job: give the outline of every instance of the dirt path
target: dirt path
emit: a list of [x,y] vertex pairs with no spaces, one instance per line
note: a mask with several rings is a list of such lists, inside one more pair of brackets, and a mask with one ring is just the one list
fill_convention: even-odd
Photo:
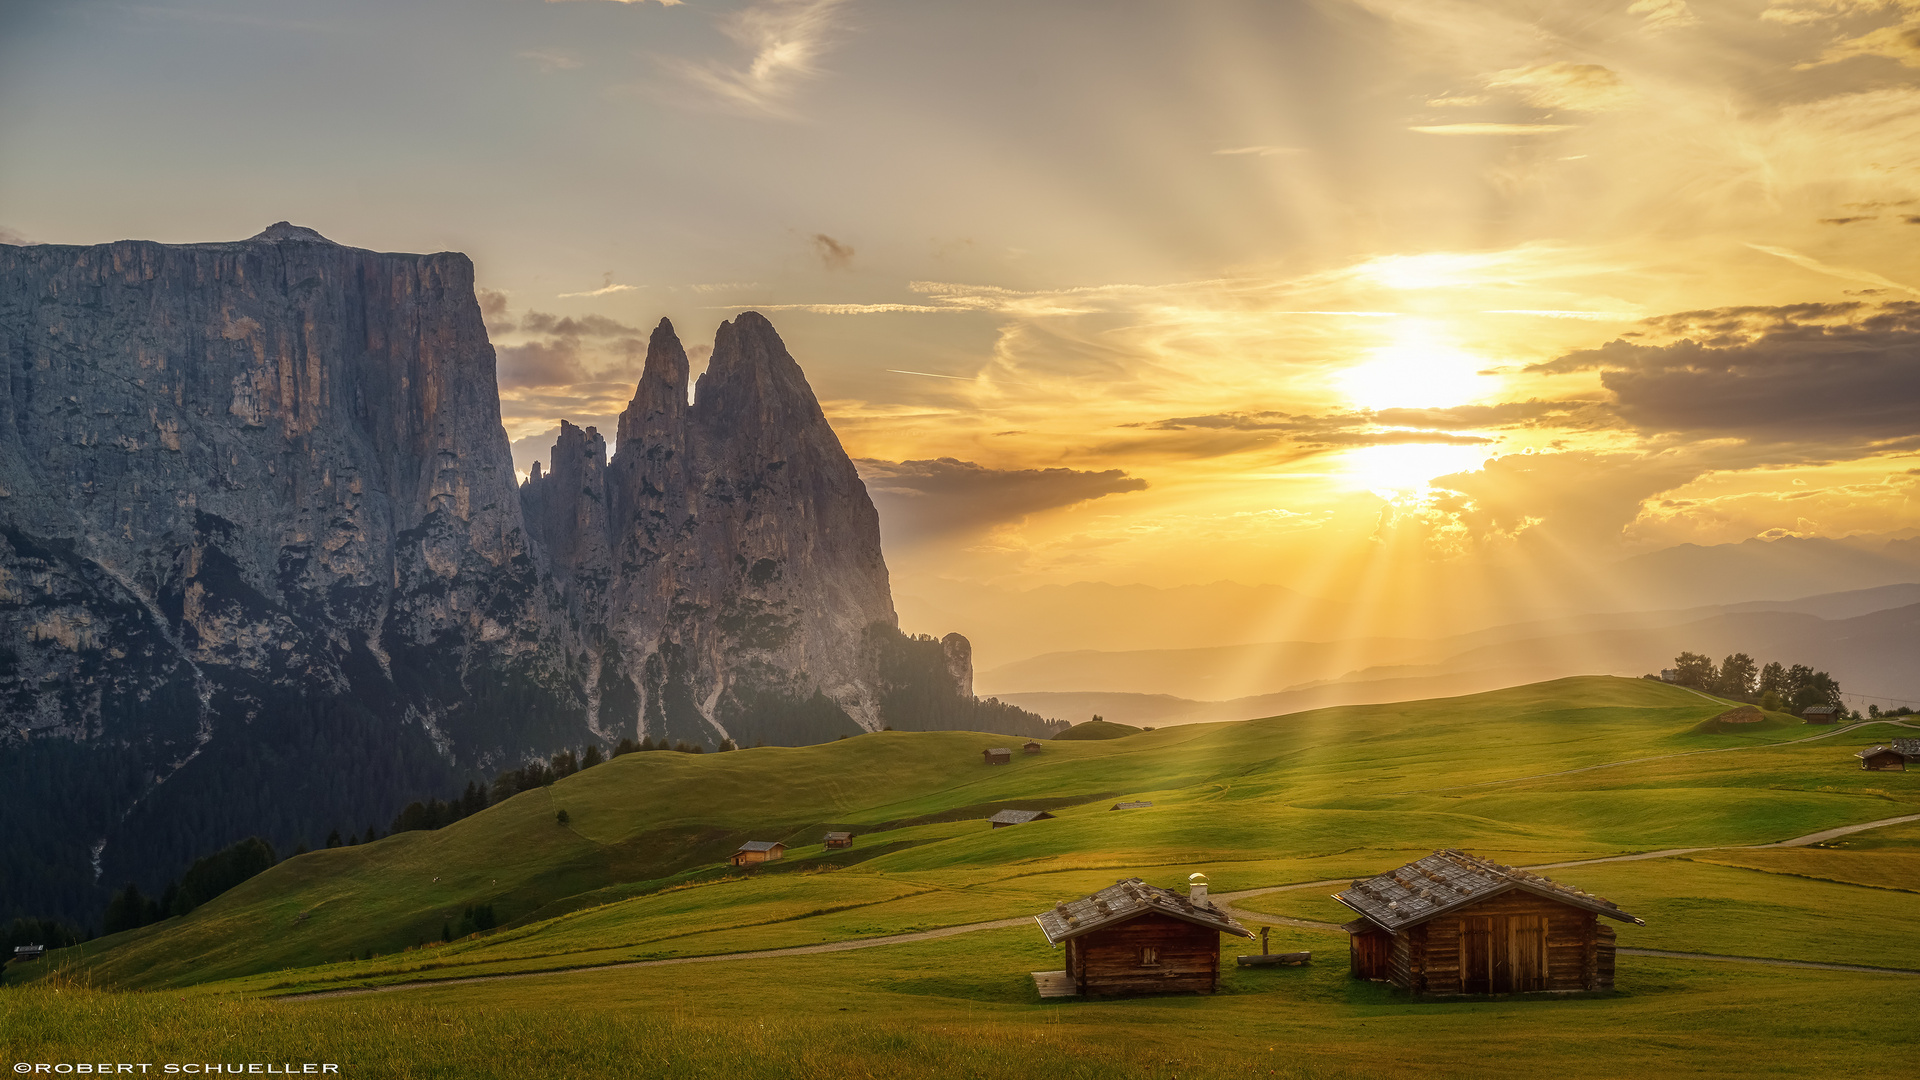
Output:
[[[938,939],[980,931],[1018,927],[1033,921],[1027,916],[896,935],[776,949],[588,965],[526,972],[511,972],[389,984],[381,986],[306,992],[271,998],[277,1001],[301,1001],[521,978],[546,977],[592,971],[762,959],[841,952]],[[1751,850],[1802,846],[1874,828],[1920,820],[1920,813],[1856,825],[1841,827],[1769,844],[1675,849],[1527,866],[1522,869],[1537,870],[1605,863],[1649,860],[1707,850]],[[1333,923],[1240,911],[1231,902],[1272,893],[1319,888],[1343,888],[1351,879],[1328,879],[1216,894],[1211,898],[1228,916],[1244,921],[1337,933],[1342,927]],[[1907,969],[1620,948],[1621,954],[1740,962],[1851,971],[1920,974]]]
[[1765,743],[1682,752],[1609,762],[1554,772],[1467,784],[1401,791],[1389,793],[1395,795],[1461,790],[1563,776],[1610,768],[1698,755],[1790,746],[1829,738],[1877,724],[1905,727],[1915,726],[1900,721],[1885,719],[1876,719],[1848,725],[1807,737],[1773,743]]

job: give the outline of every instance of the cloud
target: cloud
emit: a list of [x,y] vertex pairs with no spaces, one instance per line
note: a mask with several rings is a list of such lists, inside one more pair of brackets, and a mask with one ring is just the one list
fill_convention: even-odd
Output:
[[612,281],[613,273],[607,272],[603,277],[603,286],[593,290],[558,294],[560,298],[588,298],[635,290],[638,286],[627,284],[617,284]]
[[37,243],[14,231],[4,227],[0,227],[0,244],[19,246],[29,246]]
[[846,0],[766,0],[721,19],[721,30],[751,53],[743,66],[715,60],[700,62],[680,60],[669,63],[689,84],[707,93],[711,102],[736,111],[761,115],[786,116],[785,100],[793,95],[801,83],[822,74],[818,61],[831,45],[837,11]]
[[1632,92],[1614,71],[1600,65],[1570,63],[1565,61],[1506,69],[1491,76],[1487,82],[1489,88],[1513,90],[1528,104],[1545,109],[1564,109],[1593,112],[1616,108],[1632,99]]
[[491,334],[503,334],[512,333],[516,328],[514,321],[509,317],[508,308],[509,294],[503,291],[476,286],[476,294],[484,323]]
[[1706,471],[1705,467],[1678,454],[1567,452],[1540,454],[1512,454],[1488,460],[1481,469],[1433,478],[1432,487],[1459,493],[1466,501],[1440,504],[1440,509],[1454,518],[1479,540],[1520,538],[1580,549],[1619,545],[1628,526],[1640,516],[1645,500],[1686,484]]
[[1238,155],[1266,157],[1297,154],[1307,152],[1300,148],[1274,145],[1256,145],[1212,151],[1215,156],[1234,156]]
[[1893,281],[1874,272],[1855,268],[1833,266],[1789,249],[1749,242],[1748,247],[1786,260],[1811,271],[1842,279],[1903,291],[1920,296],[1920,289]]
[[815,233],[811,238],[816,253],[827,270],[844,270],[850,268],[855,251],[851,246],[843,243],[824,233]]
[[578,340],[561,338],[497,347],[497,381],[503,389],[514,389],[563,386],[585,381],[590,377],[583,363]]
[[1849,26],[1856,26],[1862,19],[1876,15],[1891,21],[1852,37],[1840,37],[1825,48],[1816,61],[1795,65],[1795,70],[1804,70],[1857,57],[1877,56],[1893,60],[1907,67],[1920,67],[1920,3],[1915,0],[1802,0],[1773,6],[1762,13],[1763,20],[1791,25],[1803,25],[1846,18]]
[[664,7],[681,6],[685,0],[545,0],[549,3],[578,2],[608,2],[635,5],[643,5],[647,3],[657,3]]
[[516,53],[517,57],[530,61],[542,71],[550,73],[555,71],[577,69],[585,66],[583,61],[568,51],[556,49],[543,49],[541,50],[524,50]]
[[1655,334],[1693,334],[1667,344],[1643,344],[1621,339],[1525,369],[1545,374],[1598,370],[1602,386],[1615,396],[1610,408],[1626,423],[1646,433],[1735,438],[1756,444],[1815,444],[1814,452],[1852,453],[1920,444],[1920,302],[1905,301],[1874,306],[1852,303],[1734,308],[1682,313],[1646,323]]
[[528,333],[549,334],[568,337],[615,337],[631,335],[638,336],[644,333],[641,329],[595,314],[563,317],[538,311],[529,311],[520,324],[521,331]]
[[906,542],[981,532],[1048,510],[1065,508],[1110,495],[1145,490],[1147,483],[1118,469],[1087,471],[1064,468],[1001,470],[951,458],[895,462],[861,458],[855,462],[880,512],[887,539]]
[[1555,133],[1573,129],[1575,125],[1535,123],[1531,124],[1513,123],[1457,123],[1453,124],[1412,126],[1407,129],[1419,133],[1450,136],[1477,135],[1528,136]]
[[1685,0],[1636,0],[1626,9],[1629,13],[1645,16],[1643,25],[1650,30],[1676,29],[1696,25],[1701,21]]

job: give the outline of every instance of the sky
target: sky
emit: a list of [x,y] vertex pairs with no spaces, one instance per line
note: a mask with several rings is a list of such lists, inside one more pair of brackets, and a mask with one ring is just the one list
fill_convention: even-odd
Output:
[[13,1],[0,8],[0,240],[65,243],[237,239],[284,218],[356,247],[470,253],[499,361],[504,416],[521,468],[542,457],[560,418],[611,432],[658,318],[671,317],[698,366],[719,322],[751,307],[774,319],[879,504],[896,592],[936,595],[1092,581],[1172,587],[1225,580],[1326,596],[1403,596],[1492,574],[1541,588],[1641,551],[1766,537],[1905,537],[1920,519],[1920,0],[1461,2],[1430,0],[881,3],[876,0],[152,0]]

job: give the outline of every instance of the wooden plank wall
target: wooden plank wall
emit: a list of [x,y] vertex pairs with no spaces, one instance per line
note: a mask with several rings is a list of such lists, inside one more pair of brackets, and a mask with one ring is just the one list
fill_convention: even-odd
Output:
[[1415,993],[1441,995],[1492,992],[1608,989],[1612,982],[1612,934],[1591,912],[1516,890],[1395,934],[1387,973],[1392,982]]
[[[1148,914],[1111,928],[1071,940],[1069,956],[1077,982],[1088,995],[1197,991],[1210,994],[1217,986],[1219,962],[1219,932],[1165,916]],[[1141,966],[1141,949],[1147,947],[1158,950],[1158,964]]]

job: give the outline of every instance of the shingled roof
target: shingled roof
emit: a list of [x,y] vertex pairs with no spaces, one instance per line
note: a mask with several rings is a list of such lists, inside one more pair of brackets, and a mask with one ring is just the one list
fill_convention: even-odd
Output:
[[997,812],[987,820],[995,823],[1006,824],[1016,824],[1025,823],[1040,819],[1051,819],[1055,816],[1041,810],[1026,810],[1008,809]]
[[[1857,752],[1854,756],[1863,759],[1873,755],[1885,753],[1895,753],[1904,757],[1909,755],[1896,746],[1876,745]],[[1920,740],[1900,740],[1919,742]],[[1919,752],[1913,756],[1920,756]],[[1920,746],[1915,749],[1920,750]]]
[[1898,752],[1910,758],[1920,758],[1920,738],[1896,738],[1891,740],[1891,747]]
[[1351,887],[1333,898],[1384,930],[1395,931],[1419,924],[1444,913],[1517,889],[1619,920],[1644,926],[1644,921],[1624,912],[1608,900],[1524,870],[1513,868],[1456,850],[1446,848],[1381,876],[1355,880]]
[[1151,913],[1155,913],[1250,939],[1253,934],[1209,902],[1195,903],[1178,893],[1150,885],[1137,878],[1121,880],[1082,900],[1057,903],[1053,909],[1034,917],[1050,944],[1056,945],[1066,940]]
[[777,842],[750,841],[744,843],[738,848],[736,853],[743,852],[767,852],[777,847],[784,848],[784,844]]

